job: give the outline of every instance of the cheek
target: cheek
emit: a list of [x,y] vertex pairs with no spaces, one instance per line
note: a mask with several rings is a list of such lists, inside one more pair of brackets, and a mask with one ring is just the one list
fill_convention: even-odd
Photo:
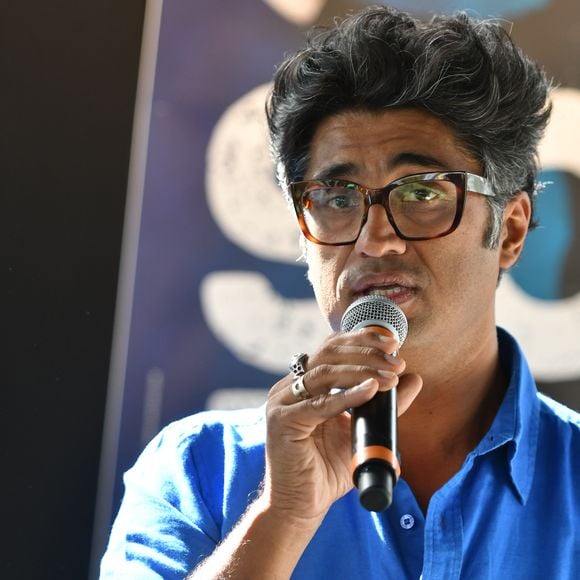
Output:
[[440,265],[440,271],[444,272],[450,306],[455,305],[465,311],[465,315],[468,319],[471,315],[479,315],[480,308],[486,308],[492,302],[495,294],[498,274],[498,258],[497,251],[488,249],[481,246],[474,246],[469,252],[457,251],[448,255],[448,259]]
[[[330,321],[332,327],[335,328],[336,322],[338,301],[337,294],[337,282],[344,266],[345,258],[339,249],[308,244],[306,255],[306,260],[308,267],[308,278],[313,288],[318,303],[324,317]],[[340,313],[337,318],[340,320]]]
[[420,255],[430,271],[432,291],[428,297],[443,301],[438,303],[436,307],[440,308],[444,305],[453,308],[454,304],[465,306],[471,302],[472,306],[466,309],[476,308],[476,304],[482,300],[484,294],[487,296],[495,293],[499,263],[498,252],[484,247],[480,233],[480,228],[458,230],[449,236],[436,241],[431,250]]

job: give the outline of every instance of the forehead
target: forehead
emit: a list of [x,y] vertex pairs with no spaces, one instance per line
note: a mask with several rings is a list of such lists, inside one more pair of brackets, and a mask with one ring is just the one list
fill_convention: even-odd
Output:
[[325,118],[316,129],[310,144],[306,178],[358,177],[370,174],[414,171],[439,170],[463,170],[481,174],[481,168],[448,126],[437,117],[421,109],[405,108],[377,112],[361,111],[347,111]]

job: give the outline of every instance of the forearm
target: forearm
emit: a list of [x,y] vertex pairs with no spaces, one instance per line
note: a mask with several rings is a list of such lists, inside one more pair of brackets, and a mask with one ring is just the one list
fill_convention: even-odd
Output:
[[248,509],[237,525],[209,557],[190,573],[188,580],[203,579],[243,579],[266,578],[274,580],[289,578],[302,554],[321,523],[318,519],[305,521],[281,514],[272,509],[266,498],[261,496]]

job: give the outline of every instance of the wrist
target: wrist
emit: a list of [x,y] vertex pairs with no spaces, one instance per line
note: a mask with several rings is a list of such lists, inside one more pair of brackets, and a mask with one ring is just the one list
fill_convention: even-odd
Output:
[[291,577],[295,567],[319,526],[315,519],[293,517],[285,511],[273,507],[268,497],[262,494],[248,508],[238,523],[215,550],[213,554],[191,573],[188,579],[219,578],[267,578],[278,579]]
[[306,483],[302,486],[279,485],[272,481],[267,471],[260,494],[256,501],[256,507],[273,520],[277,520],[289,526],[293,526],[300,530],[317,530],[320,526],[332,504],[321,501],[319,491]]
[[271,494],[265,489],[252,505],[250,509],[253,513],[255,517],[257,517],[273,526],[282,526],[295,535],[308,537],[308,542],[320,526],[326,514],[327,509],[322,513],[308,513],[303,509],[296,509],[292,507],[290,502]]

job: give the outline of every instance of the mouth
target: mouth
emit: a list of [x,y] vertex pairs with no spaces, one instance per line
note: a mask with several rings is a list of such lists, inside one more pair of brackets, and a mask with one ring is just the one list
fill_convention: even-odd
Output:
[[392,298],[407,292],[411,289],[401,286],[374,286],[376,287],[371,287],[364,291],[362,295],[372,295],[385,297],[393,299]]
[[394,302],[400,304],[409,300],[414,296],[417,290],[409,281],[401,279],[395,279],[395,277],[388,275],[373,275],[363,277],[354,284],[352,288],[353,298],[355,299],[369,295],[379,296],[388,298]]
[[395,303],[399,305],[409,300],[414,294],[414,290],[413,288],[396,285],[391,286],[376,286],[370,287],[364,291],[356,295],[357,298],[361,296],[378,296],[388,298]]

